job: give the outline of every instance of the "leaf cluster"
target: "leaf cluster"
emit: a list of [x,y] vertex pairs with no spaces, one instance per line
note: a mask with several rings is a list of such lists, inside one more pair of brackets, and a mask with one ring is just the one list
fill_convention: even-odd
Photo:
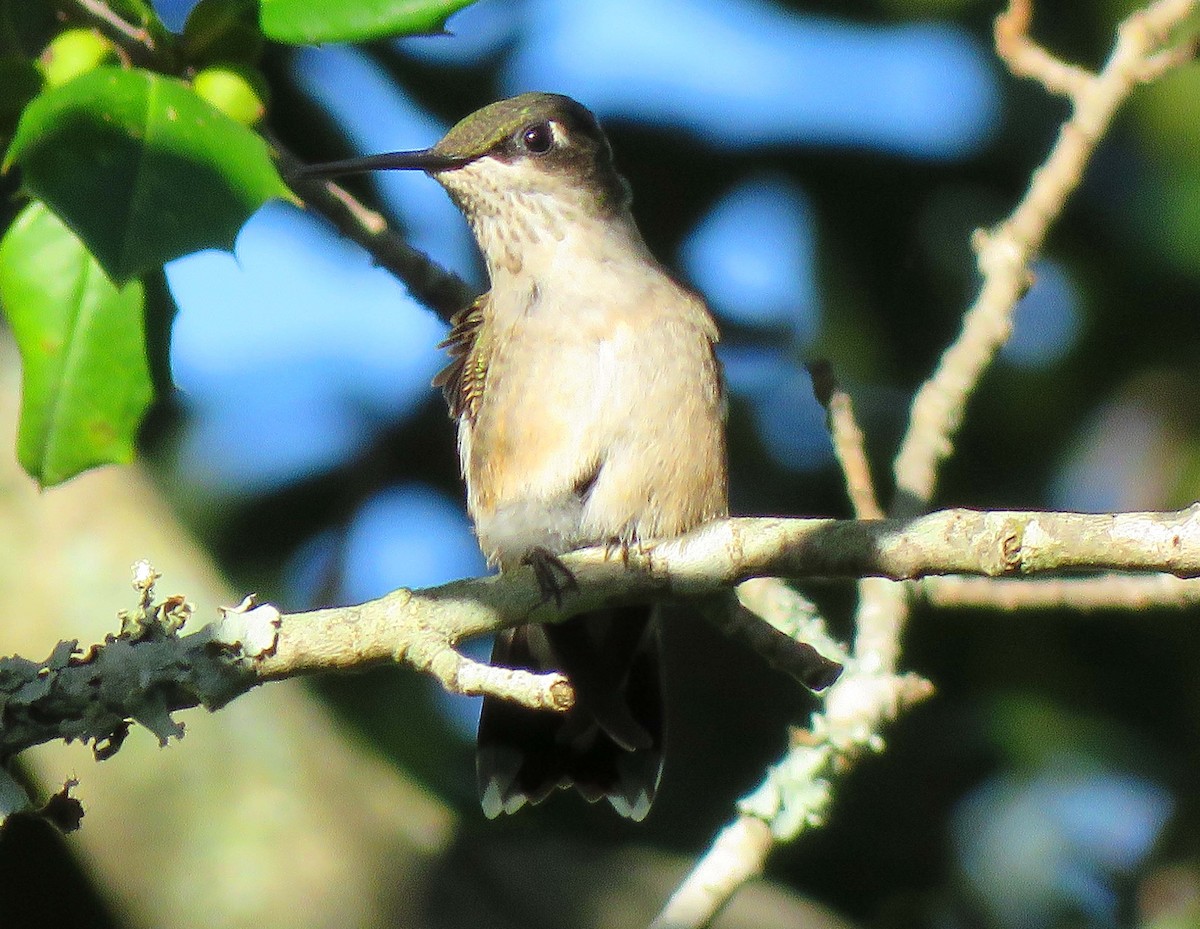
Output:
[[43,485],[54,485],[98,464],[130,460],[139,426],[156,393],[152,372],[162,367],[164,347],[147,338],[147,280],[173,259],[207,248],[231,248],[240,228],[255,210],[273,198],[295,201],[276,164],[276,154],[258,129],[269,105],[259,65],[268,45],[351,41],[439,31],[447,17],[470,0],[337,0],[316,4],[298,0],[206,0],[194,7],[180,33],[171,33],[147,0],[0,0],[0,165],[26,202],[0,237],[0,307],[16,336],[24,365],[23,406],[17,451],[23,467]]

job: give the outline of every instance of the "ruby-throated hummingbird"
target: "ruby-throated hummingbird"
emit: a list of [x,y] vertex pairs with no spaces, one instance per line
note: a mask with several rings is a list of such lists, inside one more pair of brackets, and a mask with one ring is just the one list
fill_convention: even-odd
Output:
[[[614,167],[610,145],[592,113],[566,96],[530,92],[485,107],[457,123],[434,147],[309,167],[306,176],[326,176],[378,169],[422,169],[441,184],[466,216],[483,255],[492,288],[457,316],[445,344],[453,360],[437,377],[456,421],[468,506],[483,553],[504,571],[529,562],[553,586],[560,553],[595,544],[631,544],[678,535],[728,512],[723,381],[714,350],[718,330],[702,300],[675,282],[650,253],[632,219],[628,186]],[[652,606],[634,606],[583,614],[562,624],[522,626],[498,635],[492,658],[497,665],[564,672],[575,688],[576,704],[567,714],[540,713],[487,697],[479,723],[477,765],[482,807],[490,818],[542,800],[557,787],[573,786],[591,802],[604,796],[620,814],[641,821],[655,797],[661,773],[664,727],[658,625]]]

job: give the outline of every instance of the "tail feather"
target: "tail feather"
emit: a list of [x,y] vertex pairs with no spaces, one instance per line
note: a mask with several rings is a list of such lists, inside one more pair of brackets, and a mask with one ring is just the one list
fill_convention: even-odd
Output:
[[481,802],[488,818],[518,810],[527,803],[540,803],[557,788],[573,787],[591,803],[605,797],[620,814],[638,821],[645,817],[656,794],[662,766],[664,716],[659,628],[650,606],[593,612],[553,626],[525,626],[498,635],[492,656],[493,664],[536,671],[559,670],[573,683],[577,704],[566,714],[539,712],[492,698],[485,699],[478,731],[477,771]]

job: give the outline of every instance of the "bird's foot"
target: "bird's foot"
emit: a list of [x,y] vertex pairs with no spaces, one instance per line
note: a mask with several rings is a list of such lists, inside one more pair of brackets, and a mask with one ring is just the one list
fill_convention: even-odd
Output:
[[615,536],[608,539],[605,545],[604,557],[606,561],[610,560],[615,555],[619,553],[624,566],[628,569],[629,563],[631,543],[628,539]]
[[561,608],[564,595],[567,591],[578,590],[578,584],[574,574],[557,555],[543,547],[534,547],[529,550],[522,559],[522,564],[531,566],[542,597],[542,602],[554,601],[557,607]]
[[614,555],[620,554],[623,565],[627,570],[630,566],[631,554],[635,553],[640,558],[644,558],[651,549],[640,539],[614,536],[608,539],[605,545],[605,552],[604,556],[606,561],[612,559]]

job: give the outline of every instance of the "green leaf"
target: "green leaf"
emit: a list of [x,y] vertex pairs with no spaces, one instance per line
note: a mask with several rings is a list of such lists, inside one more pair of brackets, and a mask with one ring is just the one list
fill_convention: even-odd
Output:
[[447,17],[475,0],[326,0],[320,3],[309,0],[261,0],[260,20],[263,31],[270,39],[295,44],[312,44],[326,42],[351,42],[390,37],[442,32]]
[[264,42],[258,23],[258,0],[201,0],[189,13],[181,38],[181,44],[184,54],[189,61],[201,64],[224,63],[256,64],[260,58]]
[[112,11],[122,18],[145,28],[157,19],[157,15],[154,10],[152,4],[143,0],[108,0],[107,5]]
[[24,469],[44,486],[55,485],[95,465],[132,460],[137,427],[154,395],[144,342],[144,294],[142,284],[136,281],[118,289],[79,239],[43,203],[35,202],[26,207],[0,241],[0,305],[13,330],[23,361],[22,409],[18,435],[18,457]]
[[25,187],[45,202],[75,231],[118,284],[182,255],[210,247],[231,248],[238,230],[255,210],[271,197],[293,199],[271,161],[266,144],[257,134],[219,112],[179,81],[144,71],[102,67],[38,96],[24,111],[4,166],[16,163],[23,167]]

